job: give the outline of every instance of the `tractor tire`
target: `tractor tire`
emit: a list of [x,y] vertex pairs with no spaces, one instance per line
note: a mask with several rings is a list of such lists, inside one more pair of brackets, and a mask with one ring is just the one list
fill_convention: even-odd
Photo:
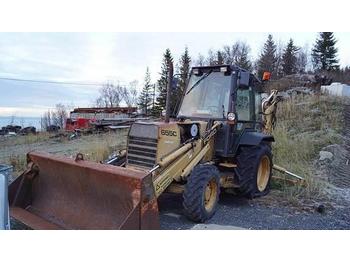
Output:
[[241,195],[245,196],[250,199],[263,196],[269,193],[270,189],[270,184],[272,173],[272,169],[273,165],[272,158],[271,145],[266,143],[262,143],[257,146],[241,146],[238,151],[236,158],[237,164],[236,173],[237,183],[239,186],[239,191]]
[[220,175],[218,170],[215,166],[211,165],[197,165],[192,171],[187,180],[183,194],[183,206],[185,211],[185,215],[191,220],[195,222],[203,223],[209,219],[215,214],[217,207],[219,198],[220,190]]

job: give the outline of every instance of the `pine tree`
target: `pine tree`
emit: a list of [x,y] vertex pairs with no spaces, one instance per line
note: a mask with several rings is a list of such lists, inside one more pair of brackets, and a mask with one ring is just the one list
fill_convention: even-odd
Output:
[[337,42],[337,41],[334,36],[333,32],[320,32],[317,40],[312,51],[312,56],[314,67],[317,70],[326,70],[328,71],[335,70],[339,69],[337,54],[338,50],[335,46]]
[[282,57],[282,69],[283,75],[288,75],[295,74],[297,71],[297,55],[300,48],[296,47],[294,44],[293,39],[290,39],[285,49],[284,50]]
[[160,78],[157,82],[157,87],[158,95],[156,99],[155,110],[154,108],[154,113],[158,115],[165,109],[166,105],[167,87],[169,66],[173,61],[173,60],[170,49],[166,49],[165,54],[164,52],[162,66],[160,74]]
[[272,76],[274,79],[278,79],[282,77],[283,77],[283,66],[282,68],[283,63],[283,59],[284,47],[282,43],[280,41],[277,45],[276,43],[276,62],[274,67],[274,71],[272,71]]
[[216,54],[216,59],[215,64],[218,65],[223,65],[224,63],[224,59],[223,55],[221,51],[217,51]]
[[150,112],[152,101],[152,89],[151,78],[149,70],[149,68],[147,67],[144,81],[144,85],[141,93],[139,98],[139,102],[138,104],[140,108],[144,114],[148,115]]
[[184,93],[187,83],[189,77],[191,62],[191,58],[188,51],[188,48],[186,47],[184,52],[181,56],[179,63],[179,69],[178,71],[180,76],[179,79],[177,87],[177,91],[173,96],[175,103],[174,108],[172,112],[176,114],[178,110],[180,105],[181,99]]
[[277,57],[276,56],[276,45],[271,34],[267,36],[269,37],[268,38],[264,45],[262,52],[257,63],[258,76],[261,77],[265,71],[274,72],[276,68]]

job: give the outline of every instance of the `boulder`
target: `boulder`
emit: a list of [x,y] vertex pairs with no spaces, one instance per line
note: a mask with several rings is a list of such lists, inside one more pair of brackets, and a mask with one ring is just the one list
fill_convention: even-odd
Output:
[[320,151],[319,154],[319,161],[330,160],[334,159],[333,158],[333,154],[331,152],[325,151]]

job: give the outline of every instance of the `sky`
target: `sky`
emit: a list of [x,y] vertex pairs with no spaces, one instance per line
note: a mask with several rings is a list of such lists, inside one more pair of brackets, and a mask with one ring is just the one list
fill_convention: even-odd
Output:
[[[59,84],[13,81],[0,79],[0,116],[14,116],[18,117],[35,116],[41,116],[47,109],[52,108],[58,103],[79,107],[91,106],[98,95],[98,90],[101,84],[107,81],[118,81],[123,84],[137,80],[139,90],[141,90],[146,68],[149,67],[153,82],[159,77],[162,59],[162,55],[166,48],[170,48],[176,63],[179,59],[181,54],[187,46],[192,57],[197,58],[199,53],[206,55],[209,49],[218,49],[225,45],[229,45],[239,40],[248,43],[251,48],[251,53],[253,60],[257,57],[269,33],[259,33],[0,33],[0,78],[11,78],[22,79],[86,83],[90,85]],[[317,33],[279,32],[273,34],[275,41],[284,44],[292,37],[296,45],[311,48],[317,37]],[[350,65],[350,33],[335,33],[341,66]]]

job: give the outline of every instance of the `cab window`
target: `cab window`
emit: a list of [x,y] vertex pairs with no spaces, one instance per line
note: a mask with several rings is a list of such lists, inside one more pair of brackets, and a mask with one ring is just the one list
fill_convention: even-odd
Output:
[[249,89],[243,89],[239,88],[237,92],[236,109],[238,120],[245,121],[250,121],[251,119],[251,113],[250,100],[251,98]]
[[255,120],[257,121],[261,120],[261,116],[263,115],[260,114],[261,110],[262,100],[261,93],[256,92],[255,95]]

